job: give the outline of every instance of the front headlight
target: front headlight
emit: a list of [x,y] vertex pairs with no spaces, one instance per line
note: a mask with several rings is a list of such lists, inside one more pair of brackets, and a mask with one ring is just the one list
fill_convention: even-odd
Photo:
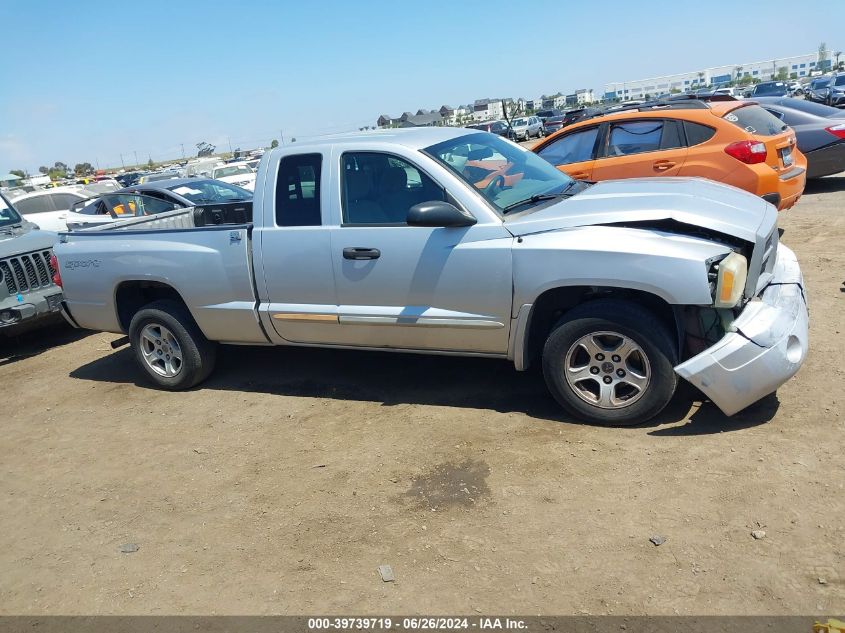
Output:
[[717,264],[717,276],[714,303],[714,308],[733,308],[741,299],[747,279],[747,261],[745,257],[735,252],[728,255]]

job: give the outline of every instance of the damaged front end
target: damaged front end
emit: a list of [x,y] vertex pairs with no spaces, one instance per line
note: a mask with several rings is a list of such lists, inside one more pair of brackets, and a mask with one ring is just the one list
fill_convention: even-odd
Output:
[[727,415],[732,415],[774,391],[796,373],[806,358],[808,347],[808,311],[800,267],[793,252],[781,244],[776,244],[777,256],[766,279],[766,284],[758,294],[745,304],[741,312],[732,320],[726,316],[731,313],[721,310],[712,310],[710,316],[702,316],[702,322],[711,324],[703,330],[710,334],[703,339],[708,343],[712,341],[714,331],[723,334],[718,340],[675,368],[677,373],[697,387]]

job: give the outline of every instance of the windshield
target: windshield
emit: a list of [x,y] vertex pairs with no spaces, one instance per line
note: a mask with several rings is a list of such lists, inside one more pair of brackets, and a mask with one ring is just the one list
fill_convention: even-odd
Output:
[[253,174],[252,170],[247,165],[238,165],[234,166],[227,166],[214,169],[213,174],[213,178],[219,178],[244,174]]
[[772,136],[777,135],[787,129],[787,125],[778,118],[760,106],[755,104],[742,106],[724,115],[724,119],[752,134],[760,136]]
[[519,118],[512,121],[511,125],[515,127],[518,126],[524,126],[528,125],[527,120],[523,118]]
[[830,77],[825,77],[827,78],[816,79],[811,82],[811,89],[817,89],[828,86],[830,82]]
[[845,85],[845,75],[841,75],[837,77],[833,83],[833,85],[837,86],[841,86]]
[[560,193],[571,184],[573,180],[537,155],[499,136],[487,133],[480,133],[461,136],[429,147],[424,150],[467,182],[500,212],[521,202],[532,203],[532,196]]
[[770,83],[768,84],[760,84],[755,87],[754,94],[757,95],[764,95],[768,94],[779,95],[784,94],[787,90],[785,83]]
[[21,217],[2,195],[0,195],[0,227],[3,227],[21,223],[22,221]]
[[234,202],[251,200],[253,194],[247,190],[240,187],[223,182],[210,180],[197,180],[171,187],[168,190],[187,199],[192,203],[200,204]]
[[152,182],[170,179],[177,178],[178,174],[171,172],[163,172],[161,173],[151,174],[147,175],[142,178],[143,182],[147,183]]

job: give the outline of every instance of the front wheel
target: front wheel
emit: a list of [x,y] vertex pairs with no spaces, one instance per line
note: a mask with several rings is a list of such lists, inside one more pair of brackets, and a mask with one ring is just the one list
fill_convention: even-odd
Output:
[[140,310],[132,318],[129,329],[130,342],[137,361],[141,367],[157,386],[172,391],[188,389],[203,381],[212,372],[216,358],[216,345],[205,338],[188,311],[176,301],[162,300],[151,303]]
[[659,413],[670,401],[675,391],[678,380],[673,368],[676,355],[669,331],[652,313],[636,304],[620,300],[603,299],[580,305],[564,315],[549,335],[544,347],[542,361],[545,380],[553,396],[566,409],[580,419],[604,425],[628,426],[644,422]]

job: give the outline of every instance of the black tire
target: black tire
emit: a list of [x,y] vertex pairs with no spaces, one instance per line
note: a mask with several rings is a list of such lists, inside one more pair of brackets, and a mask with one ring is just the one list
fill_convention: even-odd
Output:
[[[609,426],[630,426],[645,422],[659,413],[670,401],[679,382],[674,370],[677,356],[671,333],[652,312],[633,302],[610,299],[601,299],[579,305],[564,315],[552,329],[545,343],[542,355],[543,372],[548,388],[559,404],[578,419]],[[568,352],[584,337],[597,332],[614,332],[629,338],[640,350],[634,354],[635,360],[643,360],[638,354],[643,354],[647,360],[648,381],[644,389],[636,391],[631,404],[623,404],[613,408],[603,408],[585,400],[565,378]],[[603,368],[595,378],[587,376],[584,382],[576,383],[582,394],[590,389],[581,389],[581,385],[594,386],[595,391],[601,388],[600,381],[612,376],[625,365],[615,364],[608,373]],[[588,356],[597,370],[610,362],[601,364]],[[632,388],[623,384],[621,388],[633,392]],[[614,398],[620,394],[613,385]]]
[[[191,388],[206,379],[214,369],[216,358],[216,344],[206,339],[186,308],[177,302],[170,300],[159,300],[145,306],[134,315],[130,323],[129,332],[130,343],[137,362],[148,377],[158,386],[167,390],[177,391]],[[168,376],[158,374],[145,359],[142,349],[141,332],[149,325],[163,326],[170,331],[178,344],[181,355],[181,365],[176,375]]]

